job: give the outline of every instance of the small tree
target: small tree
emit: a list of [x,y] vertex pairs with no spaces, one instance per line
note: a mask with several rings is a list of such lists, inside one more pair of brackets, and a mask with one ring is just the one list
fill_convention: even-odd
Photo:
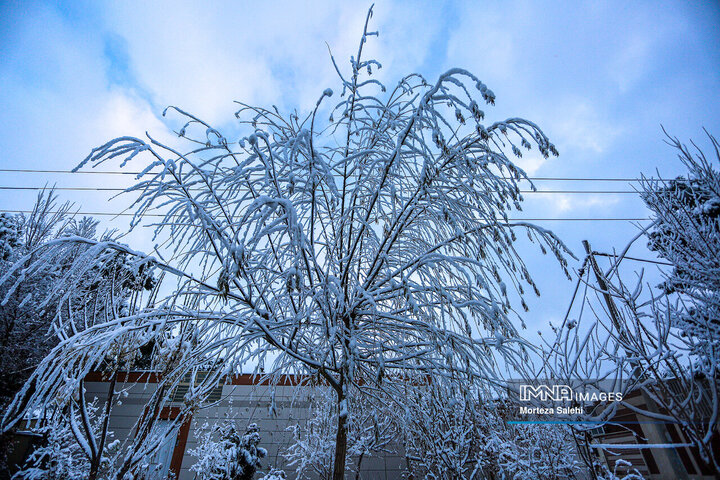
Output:
[[[271,373],[303,371],[319,376],[332,389],[337,416],[333,478],[344,478],[351,394],[380,390],[391,393],[408,371],[456,378],[493,388],[503,380],[498,363],[522,369],[527,344],[520,340],[511,318],[511,290],[522,296],[527,288],[539,293],[514,246],[518,231],[551,250],[564,270],[566,249],[551,232],[528,223],[510,220],[507,212],[520,209],[520,182],[529,179],[508,157],[536,145],[544,157],[558,152],[536,124],[518,117],[487,124],[480,103],[494,104],[495,94],[472,73],[452,68],[431,85],[419,74],[408,75],[389,91],[370,74],[381,64],[363,57],[364,44],[377,33],[368,30],[371,9],[347,78],[336,64],[342,97],[326,121],[320,119],[324,100],[334,93],[324,89],[314,109],[304,117],[240,103],[237,118],[251,131],[236,144],[195,116],[173,107],[165,111],[179,113],[184,125],[176,132],[191,145],[185,153],[154,139],[118,138],[98,148],[77,168],[122,159],[122,165],[142,153],[152,160],[129,192],[137,195],[134,225],[155,208],[165,215],[157,225],[157,235],[168,235],[168,261],[140,254],[138,264],[151,263],[179,280],[173,293],[151,309],[86,331],[56,349],[47,361],[62,366],[63,374],[79,377],[123,334],[170,327],[178,335],[176,355],[160,385],[165,391],[187,374],[193,379],[184,407],[190,412],[226,374],[236,373],[249,361],[271,364]],[[48,367],[35,373],[34,403],[42,403],[57,390],[58,379]],[[83,263],[109,249],[131,250],[107,240],[88,249]],[[38,253],[40,262],[54,258],[48,250]],[[201,378],[195,374],[204,368],[212,373]],[[208,366],[207,359],[220,357],[224,360]],[[20,413],[12,407],[8,419]]]
[[[99,237],[97,230],[98,222],[90,217],[74,218],[70,203],[59,204],[53,190],[42,190],[29,216],[0,214],[0,266],[4,274],[4,282],[0,286],[0,371],[7,372],[0,380],[0,408],[4,409],[29,377],[34,369],[60,339],[114,316],[114,310],[125,309],[133,294],[153,288],[155,280],[150,270],[145,268],[135,271],[128,261],[127,255],[114,250],[106,252],[103,261],[82,269],[73,268],[74,262],[83,254],[88,243]],[[48,262],[29,273],[12,267],[14,263],[32,263],[35,253],[49,243],[69,238],[83,239],[87,242],[65,242],[67,246],[52,263]],[[55,283],[61,278],[67,283],[70,276],[74,287],[69,290],[54,290]],[[111,239],[112,231],[102,237]],[[73,322],[66,321],[71,317]]]
[[189,453],[198,457],[198,461],[190,468],[196,472],[198,480],[252,480],[260,466],[260,459],[266,457],[267,451],[259,445],[261,438],[256,424],[250,424],[244,434],[240,434],[233,422],[226,422],[209,430],[202,438],[199,447]]
[[[92,263],[88,269],[73,269],[73,263],[84,251],[87,246],[79,242],[64,249],[55,262],[46,262],[31,273],[11,268],[14,262],[23,261],[32,264],[35,252],[49,242],[67,238],[96,239],[98,222],[89,217],[78,219],[72,215],[70,203],[58,204],[54,190],[41,190],[30,215],[0,215],[0,262],[6,281],[0,287],[0,369],[4,374],[0,380],[0,407],[3,411],[43,359],[55,345],[78,332],[117,317],[121,311],[126,312],[139,293],[154,286],[154,279],[149,269],[133,272],[126,254],[108,250],[105,261]],[[98,429],[84,393],[82,378],[63,395],[38,409],[44,413],[30,412],[39,422],[31,422],[33,429],[42,434],[47,443],[31,460],[43,463],[45,457],[55,457],[53,441],[63,438],[73,440],[74,445],[63,445],[56,453],[77,451],[83,454],[66,464],[78,463],[84,457],[87,478],[95,479],[106,456],[105,447],[108,441],[107,425]],[[55,281],[70,276],[75,287],[65,291],[54,289]],[[101,404],[101,417],[106,418],[113,399],[112,392]],[[29,464],[24,474],[37,477],[43,469],[42,465]],[[82,419],[78,431],[61,433],[55,430],[69,429],[76,417]],[[18,400],[21,406],[27,401],[27,393],[35,388],[32,381]],[[4,465],[6,448],[2,448],[2,470],[10,470],[15,466]],[[0,442],[5,446],[11,439],[11,435],[2,435]],[[107,368],[112,362],[113,352],[106,352]]]
[[[54,409],[43,412],[43,418],[30,419],[33,430],[43,436],[43,443],[31,453],[22,469],[13,475],[12,479],[41,480],[65,480],[107,478],[113,468],[112,461],[120,444],[120,440],[113,440],[113,433],[106,428],[110,413],[105,402],[88,402],[79,391],[74,403],[66,405],[57,405]],[[98,439],[92,432],[97,432]]]
[[[52,279],[62,268],[47,268],[42,274],[30,278],[19,288],[11,292],[8,284],[0,286],[0,371],[6,373],[0,377],[0,409],[5,409],[13,397],[31,375],[32,371],[54,345],[55,337],[49,333],[53,317],[52,308],[44,309],[39,306],[52,285]],[[7,271],[16,261],[47,241],[60,235],[68,228],[71,218],[69,214],[70,204],[59,205],[56,196],[52,190],[42,190],[29,216],[19,215],[0,214],[0,270]]]
[[697,351],[701,363],[696,365],[697,373],[703,375],[712,374],[713,366],[705,363],[720,354],[720,260],[720,173],[720,145],[714,137],[708,134],[716,156],[716,165],[698,148],[695,155],[676,138],[670,138],[672,146],[677,150],[681,161],[687,169],[687,176],[668,181],[645,179],[641,195],[654,217],[654,223],[647,236],[649,248],[672,264],[672,269],[661,286],[666,294],[677,294],[677,302],[670,305],[665,313],[673,318],[674,325],[698,342]]

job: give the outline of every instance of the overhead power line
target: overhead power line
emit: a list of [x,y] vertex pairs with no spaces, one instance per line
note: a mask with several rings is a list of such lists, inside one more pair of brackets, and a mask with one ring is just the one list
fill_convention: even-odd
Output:
[[[143,172],[137,171],[111,171],[89,170],[84,170],[73,172],[72,170],[26,169],[0,168],[0,173],[25,173],[60,174],[71,174],[75,175],[84,174],[107,175],[132,175],[136,176]],[[641,180],[637,178],[590,177],[527,177],[532,181],[566,181],[611,182],[640,182]],[[668,181],[668,179],[662,179],[654,178],[651,180]]]
[[[672,266],[674,264],[667,262],[662,261],[647,259],[643,259],[626,255],[621,258],[624,259],[641,262],[656,264],[668,266]],[[613,254],[604,253],[598,252],[592,252],[597,256],[602,256],[617,259],[617,255]]]
[[[517,218],[507,219],[511,222],[537,221],[560,221],[583,222],[601,221],[605,222],[610,221],[650,221],[651,219],[646,217],[630,218],[621,218],[617,217],[609,218],[591,218]],[[94,212],[76,211],[75,215],[102,216],[134,216],[135,214],[131,212]],[[0,213],[10,213],[15,214],[24,213],[28,214],[33,212],[29,210],[0,209]],[[153,213],[144,213],[142,217],[165,217],[165,214]],[[47,212],[50,214],[57,212]]]
[[[46,189],[52,189],[58,191],[93,191],[122,192],[127,189],[116,187],[56,187],[20,186],[0,186],[0,191],[4,190],[17,191],[38,191]],[[521,190],[520,194],[637,194],[638,192],[631,190]],[[201,191],[197,189],[189,189],[192,191]]]

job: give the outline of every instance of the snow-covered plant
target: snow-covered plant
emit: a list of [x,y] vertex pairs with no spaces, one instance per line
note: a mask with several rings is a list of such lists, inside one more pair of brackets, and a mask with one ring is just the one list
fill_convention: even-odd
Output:
[[[698,147],[694,154],[676,138],[670,138],[670,144],[677,150],[680,159],[687,169],[687,176],[668,181],[644,180],[642,196],[655,220],[647,236],[650,249],[672,265],[662,285],[664,295],[657,295],[648,313],[655,327],[646,338],[650,347],[641,356],[651,378],[658,381],[648,383],[645,389],[663,412],[677,421],[684,434],[699,450],[702,460],[720,475],[720,459],[716,446],[720,441],[720,254],[720,143],[708,133],[714,152],[710,160]],[[623,303],[632,307],[631,322],[635,325],[644,319],[643,310],[633,295],[623,289]]]
[[33,480],[68,479],[84,478],[87,474],[89,463],[84,455],[80,446],[72,437],[72,430],[65,424],[49,424],[37,430],[43,437],[43,445],[35,449],[28,458],[22,470],[18,471],[12,478]]
[[[554,378],[595,378],[624,381],[625,396],[634,389],[643,396],[643,407],[624,401],[620,404],[638,414],[666,424],[669,429],[679,428],[686,440],[693,445],[707,467],[720,475],[720,460],[715,447],[720,440],[720,326],[720,203],[720,144],[709,134],[715,159],[710,161],[700,149],[694,154],[676,138],[668,137],[687,170],[687,176],[671,180],[643,179],[641,196],[653,215],[653,223],[637,235],[629,245],[613,256],[607,273],[600,271],[591,254],[580,276],[587,285],[580,312],[590,313],[590,319],[577,318],[572,329],[562,328],[548,358],[553,358]],[[639,238],[647,239],[649,248],[658,254],[666,265],[663,270],[664,280],[657,290],[646,284],[644,270],[635,272],[634,278],[624,275],[622,267],[630,246]],[[601,412],[592,412],[596,420],[610,420],[618,405],[610,405]],[[599,270],[604,283],[594,288],[594,284],[593,267]],[[587,292],[597,294],[597,300]]]
[[[52,285],[52,278],[62,269],[53,266],[43,269],[42,274],[30,277],[10,295],[10,285],[6,284],[0,285],[0,371],[5,372],[0,378],[0,411],[4,409],[30,375],[33,369],[54,345],[54,339],[49,333],[53,315],[39,305]],[[10,269],[15,262],[62,230],[68,219],[69,204],[58,205],[54,192],[42,190],[39,195],[30,215],[0,215],[0,271],[5,272]]]
[[[98,222],[89,217],[77,219],[70,214],[71,204],[58,205],[56,196],[52,190],[42,190],[30,215],[0,216],[0,269],[3,273],[0,285],[0,370],[9,374],[0,379],[0,407],[5,407],[27,379],[40,361],[61,338],[87,328],[94,322],[103,322],[116,315],[114,311],[125,308],[134,294],[153,288],[154,278],[149,268],[133,271],[126,255],[113,250],[106,252],[106,261],[89,263],[85,269],[73,268],[73,264],[87,247],[79,242],[56,251],[56,260],[27,270],[16,267],[31,263],[37,250],[52,241],[69,238],[95,239]],[[65,283],[72,276],[73,289],[55,290],[55,282],[62,277]]]
[[[78,395],[76,401],[66,405],[58,405],[29,421],[35,433],[42,435],[42,444],[34,449],[27,459],[22,469],[13,475],[12,479],[41,480],[66,480],[108,478],[112,470],[112,459],[120,444],[119,440],[113,440],[113,432],[107,429],[108,412],[103,409],[104,405],[96,400],[92,402],[86,402],[83,396]],[[97,439],[93,432],[97,432],[103,436]]]
[[[0,282],[0,370],[4,373],[0,379],[0,410],[4,413],[13,396],[20,390],[35,368],[59,341],[80,331],[118,316],[119,311],[127,309],[138,293],[153,286],[153,274],[147,269],[141,272],[132,272],[126,255],[113,250],[107,253],[108,261],[89,263],[86,269],[72,269],[73,263],[83,253],[86,246],[79,242],[58,253],[57,261],[35,264],[36,268],[27,270],[17,266],[32,264],[36,252],[49,242],[70,237],[88,239],[96,238],[97,222],[87,216],[77,220],[72,214],[70,204],[58,204],[54,190],[42,190],[29,215],[3,215],[0,219],[0,267],[5,282]],[[59,402],[67,406],[73,403],[70,393],[83,389],[76,379]],[[72,277],[73,289],[55,290],[58,279]],[[0,470],[4,464],[6,449],[0,447]],[[56,416],[68,410],[52,405]],[[23,394],[18,400],[22,406],[27,399]],[[118,356],[108,351],[107,361]],[[8,437],[2,435],[0,442],[4,444]],[[31,391],[34,387],[31,382],[25,391]]]
[[720,144],[712,135],[708,135],[715,152],[715,161],[709,160],[699,147],[695,155],[675,138],[671,138],[671,144],[679,153],[679,157],[687,169],[687,176],[668,181],[664,180],[644,179],[641,196],[652,213],[655,221],[647,235],[649,248],[672,264],[672,270],[668,272],[662,286],[667,294],[678,293],[678,302],[669,305],[666,314],[672,317],[674,324],[697,342],[697,363],[693,366],[698,375],[714,375],[712,360],[720,355],[720,283],[720,190]]
[[5,213],[0,213],[0,260],[6,261],[12,256],[14,251],[22,244],[20,240],[22,229],[22,218],[18,215],[12,215]]
[[618,459],[613,467],[612,471],[605,465],[602,466],[600,471],[596,476],[597,480],[646,480],[641,473],[635,468],[633,468],[631,463],[622,459]]
[[198,447],[188,453],[198,457],[197,461],[190,469],[196,473],[199,480],[252,480],[260,466],[260,459],[266,457],[267,451],[259,445],[261,438],[257,424],[250,424],[244,434],[240,434],[236,427],[235,422],[227,421],[205,432]]
[[459,479],[466,478],[475,479],[482,478],[483,466],[480,450],[482,436],[485,428],[492,430],[501,425],[502,419],[487,418],[488,423],[481,423],[482,413],[480,408],[476,408],[476,400],[467,398],[459,392],[442,384],[432,383],[421,389],[410,389],[402,399],[403,417],[400,423],[403,428],[403,444],[410,472],[423,478],[434,479]]
[[279,469],[271,468],[271,469],[267,474],[263,476],[260,480],[286,480],[287,477],[284,471]]
[[[294,468],[297,478],[305,478],[315,475],[324,480],[332,477],[337,418],[333,418],[338,414],[332,402],[311,401],[308,421],[303,424],[297,424],[289,426],[293,438],[292,442],[283,455],[288,460],[288,466]],[[346,459],[346,465],[353,464]]]
[[[337,432],[337,417],[338,413],[333,404],[332,392],[326,387],[313,387],[307,393],[310,405],[308,421],[287,427],[292,431],[293,441],[283,454],[290,467],[294,467],[296,478],[311,478],[330,479],[333,472],[333,462]],[[350,397],[350,404],[348,417],[346,465],[348,470],[353,471],[358,479],[365,458],[393,452],[399,438],[397,422],[389,409],[390,401],[381,402],[364,396],[355,395]]]
[[518,480],[572,478],[582,470],[576,457],[569,429],[561,425],[523,424],[507,424],[508,420],[513,420],[517,407],[504,400],[486,400],[476,394],[435,383],[418,390],[414,390],[397,402],[400,411],[404,411],[401,424],[404,430],[403,441],[410,474],[417,478],[444,480],[499,478]]
[[568,478],[575,478],[582,470],[582,466],[576,454],[570,429],[564,425],[538,423],[540,424],[523,424],[507,425],[504,429],[500,428],[501,435],[494,436],[493,440],[500,439],[500,443],[497,447],[497,462],[498,468],[503,478],[519,480],[548,480]]
[[[14,404],[17,409],[34,417],[36,412],[52,412],[51,422],[44,416],[39,417],[42,421],[31,421],[26,428],[49,438],[48,443],[31,456],[32,461],[22,475],[38,476],[50,468],[49,478],[61,477],[55,470],[64,464],[48,461],[56,448],[75,455],[64,463],[85,470],[82,478],[95,479],[108,474],[109,456],[112,433],[109,429],[109,414],[118,397],[115,388],[118,371],[129,368],[136,363],[139,352],[146,340],[126,335],[108,346],[104,356],[86,367],[103,373],[109,381],[109,392],[97,407],[85,398],[84,375],[65,374],[62,366],[44,362],[44,366],[55,370],[57,391],[41,405],[29,408],[30,396],[37,386],[33,377],[21,390],[22,383],[54,345],[62,344],[78,333],[127,315],[129,311],[137,311],[143,291],[155,287],[151,268],[136,269],[126,254],[113,249],[104,251],[102,261],[86,262],[80,260],[89,244],[95,242],[97,222],[87,217],[78,220],[68,215],[69,205],[56,207],[54,193],[42,191],[30,217],[17,216],[13,220],[20,235],[10,258],[19,262],[14,266],[8,263],[2,286],[1,316],[8,329],[4,332],[0,364],[6,374],[2,379],[3,392],[14,384],[19,392]],[[33,263],[33,257],[46,247],[54,253],[53,262]],[[72,278],[73,289],[56,289],[56,280]],[[51,242],[59,242],[64,248],[47,247]],[[69,238],[77,239],[72,243],[65,242]],[[29,264],[26,270],[17,268]],[[10,368],[21,365],[26,368]]]
[[[195,116],[172,106],[165,111],[181,120],[177,133],[186,144],[177,148],[152,138],[119,137],[95,149],[78,168],[149,158],[149,163],[127,194],[136,196],[133,225],[140,224],[148,213],[164,215],[156,224],[156,235],[166,241],[155,258],[109,240],[91,243],[78,263],[87,264],[112,249],[132,255],[136,265],[150,264],[177,280],[175,290],[148,310],[132,313],[76,334],[60,344],[33,377],[36,388],[26,406],[43,405],[57,390],[60,376],[83,377],[118,339],[130,333],[170,328],[179,338],[158,388],[165,392],[188,374],[192,379],[183,412],[188,414],[226,375],[239,372],[249,362],[268,365],[271,373],[304,371],[321,378],[332,390],[337,417],[333,479],[344,477],[350,395],[380,389],[390,394],[409,371],[455,378],[491,389],[502,383],[502,367],[524,369],[527,344],[518,338],[510,298],[538,290],[515,247],[519,233],[553,253],[564,270],[566,248],[551,232],[526,222],[510,220],[509,212],[521,209],[520,183],[529,179],[509,158],[535,146],[543,156],[558,155],[554,146],[535,123],[519,118],[487,122],[484,107],[494,105],[495,95],[476,75],[453,67],[431,83],[419,74],[410,74],[388,89],[371,75],[381,64],[364,57],[364,45],[376,33],[368,30],[370,10],[357,52],[346,74],[330,57],[338,73],[340,100],[332,109],[325,106],[334,91],[326,88],[308,113],[283,115],[278,109],[241,104],[237,116],[245,135],[237,142]],[[52,251],[80,241],[69,237],[36,252],[36,265],[57,260]],[[70,276],[55,288],[65,291],[73,286]],[[6,418],[17,418],[20,405],[16,402]],[[223,358],[208,367],[208,358]]]

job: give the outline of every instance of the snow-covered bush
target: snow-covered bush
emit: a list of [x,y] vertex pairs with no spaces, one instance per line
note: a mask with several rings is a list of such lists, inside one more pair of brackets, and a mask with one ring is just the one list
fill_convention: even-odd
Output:
[[21,245],[20,239],[22,231],[22,217],[19,215],[12,215],[5,213],[0,213],[0,261],[6,261],[13,256],[13,252]]
[[596,475],[597,480],[645,480],[644,476],[635,468],[633,468],[632,464],[626,460],[618,459],[613,467],[612,472],[606,465],[602,465],[599,470],[600,470]]
[[398,410],[403,409],[403,443],[409,467],[409,473],[416,478],[440,480],[478,480],[488,478],[500,478],[518,480],[548,480],[574,478],[582,469],[576,457],[569,428],[561,425],[525,424],[507,424],[508,420],[513,420],[516,408],[506,400],[487,400],[477,393],[470,393],[472,389],[462,391],[438,384],[431,384],[422,389],[408,392],[408,396],[397,402]]
[[267,474],[260,478],[260,480],[286,480],[287,477],[284,471],[279,469],[271,468],[271,469]]
[[252,480],[261,466],[260,459],[266,457],[267,451],[259,445],[261,438],[257,424],[250,424],[244,434],[240,434],[236,427],[235,422],[227,421],[204,433],[197,448],[188,452],[199,459],[190,469],[196,473],[199,480]]
[[[71,480],[97,478],[110,478],[112,470],[112,459],[121,443],[113,438],[113,432],[102,427],[107,417],[96,401],[85,405],[83,410],[79,411],[70,404],[64,408],[58,407],[30,420],[30,425],[34,426],[33,431],[43,436],[41,445],[31,452],[22,469],[13,475],[12,479],[39,480]],[[106,431],[102,441],[88,436],[88,431],[92,429],[98,432]]]
[[518,480],[547,480],[575,478],[583,469],[575,451],[570,429],[566,425],[550,424],[513,424],[498,428],[501,435],[493,436],[493,440],[500,442],[498,452],[498,469],[504,478]]

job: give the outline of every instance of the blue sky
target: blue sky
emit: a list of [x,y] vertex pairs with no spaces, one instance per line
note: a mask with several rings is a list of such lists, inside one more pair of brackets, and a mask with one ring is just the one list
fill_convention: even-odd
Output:
[[[369,2],[211,2],[34,2],[4,1],[0,9],[0,168],[71,169],[93,148],[119,135],[168,135],[168,125],[160,113],[171,103],[194,113],[227,132],[235,130],[233,100],[302,111],[311,107],[325,87],[339,87],[327,54],[326,41],[339,62],[354,54]],[[664,144],[660,124],[682,140],[696,139],[701,146],[708,146],[702,127],[720,136],[720,6],[714,2],[420,2],[376,2],[373,24],[381,33],[367,48],[384,65],[378,76],[389,83],[414,70],[432,79],[451,66],[465,67],[480,77],[497,95],[497,106],[487,113],[490,120],[517,115],[535,121],[558,147],[561,157],[548,160],[528,155],[520,164],[532,176],[586,178],[652,175],[674,176],[682,169],[673,151]],[[546,218],[634,218],[648,215],[640,201],[633,194],[536,194],[525,197],[528,216]],[[580,240],[588,238],[598,251],[622,247],[638,228],[630,222],[545,222],[580,256]],[[531,303],[531,325],[563,315],[571,290],[549,258],[529,257],[528,264],[535,273],[544,297]],[[0,172],[0,186],[119,187],[126,185],[129,177],[96,175],[43,175]],[[124,200],[108,202],[109,192],[60,192],[84,211],[119,211]],[[537,182],[538,188],[548,190],[632,190],[623,182]],[[19,210],[30,208],[36,192],[0,190],[0,209]],[[152,249],[149,233],[140,231],[129,238],[137,249]]]

